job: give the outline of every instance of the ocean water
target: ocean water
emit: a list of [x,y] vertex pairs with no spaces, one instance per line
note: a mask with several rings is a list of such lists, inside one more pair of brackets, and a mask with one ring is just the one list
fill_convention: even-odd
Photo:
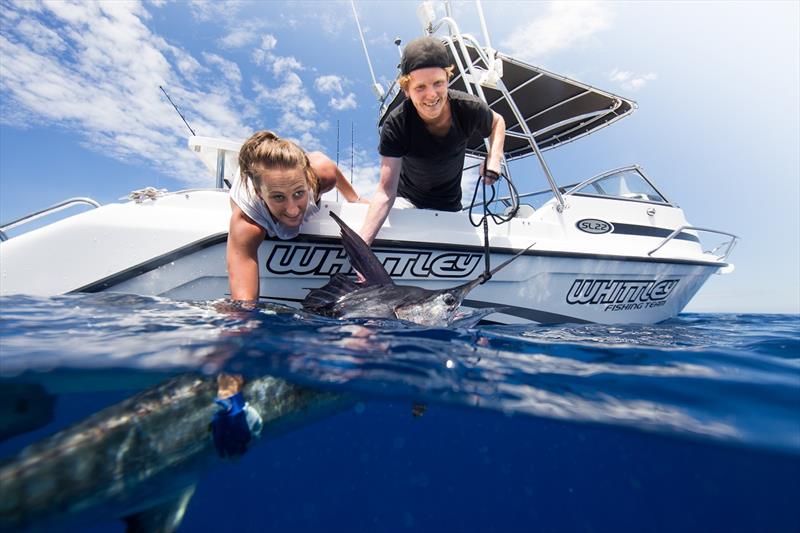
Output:
[[[269,374],[309,388],[342,393],[352,400],[339,411],[319,420],[300,420],[296,429],[278,437],[259,440],[239,461],[209,459],[178,531],[683,531],[800,531],[800,318],[796,315],[684,314],[665,323],[645,326],[543,325],[431,329],[391,320],[330,320],[267,304],[251,310],[225,302],[182,302],[116,293],[38,298],[17,296],[0,299],[0,384],[3,390],[3,428],[22,432],[0,443],[0,458],[11,463],[21,448],[183,372],[198,372],[212,377],[221,371],[240,373],[250,380]],[[124,524],[98,508],[41,526],[46,531],[124,531]],[[16,386],[38,383],[56,398],[53,417],[30,414],[36,410],[14,408]],[[422,417],[411,414],[415,403],[425,405]],[[135,484],[134,471],[123,481]]]

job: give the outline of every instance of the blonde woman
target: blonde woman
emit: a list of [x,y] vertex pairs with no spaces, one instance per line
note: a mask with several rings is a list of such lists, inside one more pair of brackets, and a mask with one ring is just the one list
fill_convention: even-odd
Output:
[[227,266],[232,300],[257,300],[259,296],[259,271],[257,251],[266,236],[290,239],[299,234],[301,224],[317,212],[320,196],[336,187],[349,202],[357,202],[361,199],[333,161],[320,152],[307,153],[294,143],[281,138],[269,131],[259,131],[252,135],[242,146],[239,153],[239,175],[231,186],[230,196],[232,211],[227,248]]

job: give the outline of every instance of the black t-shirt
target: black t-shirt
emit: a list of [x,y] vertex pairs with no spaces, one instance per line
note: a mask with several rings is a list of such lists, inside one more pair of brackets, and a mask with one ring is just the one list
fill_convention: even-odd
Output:
[[490,136],[493,119],[493,115],[488,105],[476,97],[459,91],[448,90],[452,116],[452,125],[444,137],[433,136],[426,128],[409,98],[389,114],[381,129],[379,152],[382,156],[403,158],[397,194],[412,202],[416,207],[458,212],[461,208],[461,180],[467,140],[477,131],[484,138]]

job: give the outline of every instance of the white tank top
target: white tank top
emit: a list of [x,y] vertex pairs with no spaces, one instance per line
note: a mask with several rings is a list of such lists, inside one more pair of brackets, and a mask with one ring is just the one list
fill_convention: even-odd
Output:
[[[257,196],[250,180],[245,180],[238,174],[234,179],[230,191],[230,198],[243,212],[260,226],[265,229],[270,237],[277,237],[284,240],[292,239],[300,233],[300,227],[289,227],[274,220],[263,200]],[[320,210],[314,201],[311,194],[308,194],[308,205],[303,219],[306,221]]]

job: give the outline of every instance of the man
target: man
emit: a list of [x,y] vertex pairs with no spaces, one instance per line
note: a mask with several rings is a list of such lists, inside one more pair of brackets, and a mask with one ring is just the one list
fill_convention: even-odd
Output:
[[379,152],[381,156],[380,180],[359,235],[370,245],[374,239],[393,205],[458,212],[461,208],[461,180],[467,141],[476,131],[489,140],[489,150],[485,168],[480,169],[485,181],[489,185],[499,177],[505,134],[505,123],[502,117],[477,98],[462,92],[448,89],[449,80],[453,74],[445,44],[432,37],[422,37],[410,42],[405,48],[401,62],[401,75],[397,81],[408,98],[388,115],[381,129]]

